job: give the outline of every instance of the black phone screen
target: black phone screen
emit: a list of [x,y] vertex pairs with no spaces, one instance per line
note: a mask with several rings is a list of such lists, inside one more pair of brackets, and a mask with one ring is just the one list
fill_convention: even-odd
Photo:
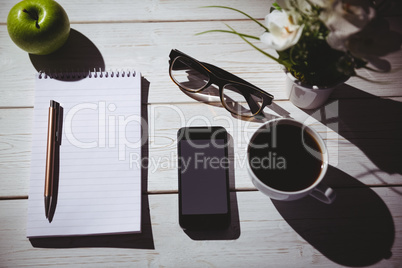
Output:
[[226,173],[227,159],[224,148],[226,142],[222,139],[216,139],[213,145],[210,140],[185,140],[181,141],[181,190],[182,194],[181,202],[183,215],[198,214],[222,214],[227,213],[227,203],[226,190],[227,186],[226,179]]
[[[181,221],[181,225],[191,225],[183,227],[189,227],[207,221],[209,225],[213,225],[227,218],[229,211],[229,197],[228,176],[229,160],[227,154],[227,142],[226,131],[223,132],[221,127],[217,128],[212,128],[201,135],[198,131],[199,129],[186,129],[186,131],[193,130],[184,138],[179,139],[178,149],[179,159],[179,204]],[[220,129],[221,134],[213,135]]]

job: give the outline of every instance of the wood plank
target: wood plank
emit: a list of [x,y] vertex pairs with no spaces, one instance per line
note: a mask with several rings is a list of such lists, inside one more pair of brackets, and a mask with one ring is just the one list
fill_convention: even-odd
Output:
[[[219,9],[201,9],[200,6],[218,5],[229,6],[240,9],[257,18],[264,18],[269,11],[273,0],[266,1],[260,0],[250,0],[246,2],[239,0],[220,0],[219,2],[212,0],[204,0],[201,2],[198,0],[172,0],[168,1],[158,0],[150,0],[134,1],[130,0],[114,1],[97,1],[99,2],[72,0],[73,1],[61,0],[56,1],[63,6],[69,17],[71,23],[77,23],[111,22],[156,21],[209,20],[214,19],[218,20],[225,19],[244,19],[244,16],[235,12]],[[6,23],[6,19],[9,11],[19,0],[14,0],[8,1],[2,0],[0,3],[2,7],[0,11],[0,23]]]
[[58,238],[48,241],[36,241],[36,245],[65,248],[42,249],[33,247],[25,235],[27,200],[0,200],[0,213],[2,221],[2,227],[0,231],[0,261],[4,267],[37,266],[111,266],[117,263],[121,266],[132,266],[205,267],[205,265],[217,267],[259,267],[268,264],[278,267],[298,266],[303,267],[323,267],[356,266],[397,267],[402,261],[402,230],[401,187],[389,188],[364,188],[337,189],[338,199],[329,207],[309,197],[295,202],[275,202],[258,192],[239,192],[232,195],[232,227],[226,232],[207,233],[183,232],[178,224],[177,195],[149,195],[149,212],[147,203],[143,209],[144,216],[149,219],[143,223],[144,234],[119,237]]
[[[330,103],[322,109],[315,112],[306,113],[287,101],[279,101],[265,110],[267,116],[266,120],[280,116],[289,116],[306,123],[316,129],[324,139],[329,151],[330,164],[366,184],[371,185],[402,185],[402,172],[400,168],[400,164],[402,157],[399,149],[402,145],[401,112],[401,98],[385,99],[373,98],[371,99],[349,99]],[[132,155],[127,164],[148,166],[148,192],[177,191],[177,159],[176,136],[177,130],[183,126],[208,125],[221,125],[225,127],[233,139],[233,144],[230,156],[235,159],[231,171],[231,177],[235,179],[235,189],[255,189],[250,180],[246,168],[246,145],[254,132],[263,122],[252,122],[240,120],[232,117],[224,108],[201,103],[192,104],[155,104],[146,106],[148,114],[148,142],[148,153],[142,161],[137,155]],[[0,197],[11,196],[26,196],[28,192],[31,142],[31,124],[33,109],[0,109]],[[349,185],[335,180],[334,185],[338,187]],[[336,176],[329,173],[329,178]]]
[[[239,76],[274,95],[276,100],[287,100],[284,90],[285,76],[278,64],[262,55],[246,44],[239,37],[218,33],[195,36],[196,33],[211,29],[225,29],[223,22],[210,21],[202,22],[148,23],[78,24],[73,24],[74,33],[67,46],[60,52],[54,55],[45,57],[35,56],[30,56],[14,45],[8,36],[5,24],[0,26],[0,42],[2,46],[0,53],[0,96],[0,107],[32,107],[34,92],[34,75],[39,69],[52,70],[85,70],[97,68],[109,70],[133,69],[140,70],[145,78],[150,82],[148,103],[195,102],[190,98],[183,94],[170,79],[168,73],[168,56],[171,48],[177,48],[202,61],[215,64]],[[398,52],[387,57],[394,67],[394,72],[384,74],[372,73],[363,75],[379,82],[373,83],[356,78],[350,79],[347,84],[361,91],[377,96],[402,96],[402,91],[400,87],[402,67],[402,53]],[[228,21],[227,23],[239,31],[257,35],[261,34],[261,30],[250,21]],[[344,88],[334,94],[334,98],[345,98],[354,97],[354,91]]]
[[0,188],[2,188],[0,196],[4,198],[8,197],[26,195],[27,193],[30,168],[31,148],[31,139],[33,108],[29,108],[27,109],[0,109],[0,179],[2,186]]
[[[239,9],[251,15],[256,18],[264,18],[268,13],[272,4],[273,0],[264,1],[262,0],[251,0],[247,1],[235,0],[221,0],[218,2],[214,0],[205,0],[201,2],[198,0],[172,0],[168,1],[158,0],[152,0],[132,1],[128,0],[112,1],[99,1],[95,4],[90,1],[85,1],[73,0],[69,1],[65,0],[57,0],[66,11],[72,23],[116,22],[151,21],[206,20],[241,19],[246,18],[236,12],[217,9],[208,9],[204,10],[200,8],[201,6],[218,5],[228,6]],[[2,0],[0,3],[2,7],[0,11],[0,24],[5,24],[9,10],[20,0]],[[398,17],[398,10],[382,11],[381,15]],[[392,8],[392,5],[387,7]]]
[[[256,52],[240,39],[232,36],[229,41],[227,35],[214,35],[194,36],[199,32],[211,29],[224,27],[221,22],[202,22],[192,23],[184,22],[182,23],[150,23],[85,25],[79,24],[72,26],[77,31],[68,46],[60,54],[46,57],[29,56],[13,44],[7,34],[4,26],[0,26],[0,42],[6,47],[2,52],[0,66],[0,77],[2,81],[0,92],[4,96],[0,100],[0,107],[18,107],[33,106],[34,75],[39,69],[74,70],[81,70],[99,68],[108,70],[135,69],[141,71],[144,77],[150,82],[149,103],[184,102],[191,102],[192,99],[183,94],[171,80],[168,74],[168,56],[171,48],[177,48],[204,61],[211,62],[236,74],[279,97],[278,94],[284,94],[280,88],[284,83],[283,74],[278,65]],[[232,22],[233,27],[245,31],[254,25],[249,22]],[[210,43],[211,39],[222,44],[218,46]],[[261,33],[257,27],[257,36]],[[166,95],[172,96],[167,100]],[[180,28],[180,35],[176,32]]]

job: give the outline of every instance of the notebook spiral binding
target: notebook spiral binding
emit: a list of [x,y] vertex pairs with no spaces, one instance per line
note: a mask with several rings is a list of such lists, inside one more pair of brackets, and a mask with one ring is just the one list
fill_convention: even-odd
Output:
[[101,78],[106,77],[104,78],[113,77],[135,77],[137,72],[128,70],[129,71],[102,71],[101,69],[97,70],[95,69],[92,71],[88,70],[88,71],[75,72],[71,71],[65,72],[51,72],[39,71],[39,72],[37,76],[39,79],[71,79],[96,78]]

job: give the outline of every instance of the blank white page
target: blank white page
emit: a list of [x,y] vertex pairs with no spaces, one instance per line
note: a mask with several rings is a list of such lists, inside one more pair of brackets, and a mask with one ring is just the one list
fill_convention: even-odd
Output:
[[[52,78],[36,77],[31,166],[27,230],[27,237],[60,236],[129,233],[141,231],[141,84],[141,75],[132,73],[123,77],[104,73],[89,77],[75,81],[62,81]],[[60,148],[60,166],[57,204],[51,224],[45,217],[44,194],[48,116],[50,100],[56,100],[63,108],[63,118],[62,141]]]

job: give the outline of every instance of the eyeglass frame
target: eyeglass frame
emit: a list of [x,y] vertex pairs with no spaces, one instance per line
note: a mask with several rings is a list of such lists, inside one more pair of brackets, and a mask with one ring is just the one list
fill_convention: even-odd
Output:
[[[219,87],[219,94],[222,105],[230,112],[236,114],[240,116],[249,117],[253,117],[261,114],[263,110],[266,106],[271,104],[274,96],[229,72],[211,64],[199,61],[188,55],[176,49],[172,49],[169,55],[170,58],[169,63],[169,75],[173,82],[183,90],[187,92],[196,93],[200,92],[214,84]],[[199,89],[193,91],[182,87],[178,82],[176,82],[172,75],[172,71],[173,63],[180,57],[188,59],[194,61],[198,65],[204,69],[208,75],[209,80],[204,86]],[[240,94],[242,94],[248,104],[250,109],[253,114],[251,115],[238,114],[229,109],[223,99],[223,88],[228,84],[239,85],[244,87],[237,88]],[[262,103],[260,107],[259,106],[251,96],[252,95],[256,95],[262,98]],[[251,88],[255,91],[251,93],[251,92],[243,90],[245,85],[247,88]],[[258,111],[254,112],[253,109],[255,110],[257,107]]]

